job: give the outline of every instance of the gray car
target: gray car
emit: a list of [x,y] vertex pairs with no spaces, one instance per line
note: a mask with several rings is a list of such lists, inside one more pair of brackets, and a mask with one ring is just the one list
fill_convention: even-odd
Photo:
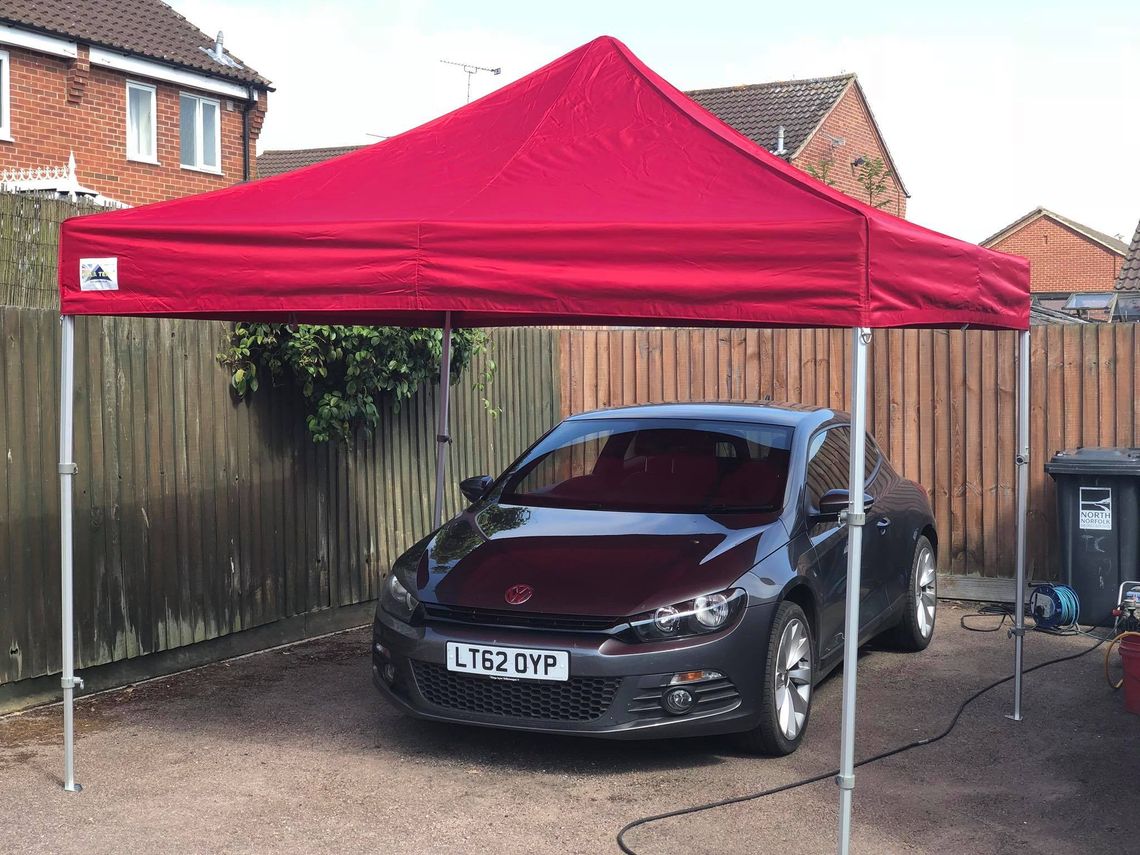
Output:
[[[475,476],[460,483],[471,505],[398,558],[384,581],[374,623],[372,654],[374,683],[392,705],[419,718],[495,727],[614,738],[648,738],[733,733],[749,751],[787,755],[802,741],[809,719],[814,685],[842,660],[847,531],[840,518],[848,503],[849,423],[844,413],[806,407],[717,403],[656,405],[603,410],[570,417],[542,437],[499,477]],[[899,476],[868,435],[865,464],[867,516],[861,596],[860,642],[884,633],[905,650],[928,646],[935,627],[937,535],[927,495],[920,486]]]

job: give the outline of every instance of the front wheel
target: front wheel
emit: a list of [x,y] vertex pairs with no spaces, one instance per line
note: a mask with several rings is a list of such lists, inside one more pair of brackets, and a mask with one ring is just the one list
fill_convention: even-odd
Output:
[[937,578],[935,554],[930,541],[923,535],[917,540],[909,578],[908,597],[904,607],[904,614],[893,632],[891,640],[899,649],[916,652],[925,649],[932,639],[935,626],[937,603]]
[[741,747],[750,752],[779,756],[787,755],[795,751],[803,737],[810,716],[815,658],[811,627],[802,609],[793,602],[784,602],[777,608],[770,633],[761,690],[761,715],[759,727],[738,737]]

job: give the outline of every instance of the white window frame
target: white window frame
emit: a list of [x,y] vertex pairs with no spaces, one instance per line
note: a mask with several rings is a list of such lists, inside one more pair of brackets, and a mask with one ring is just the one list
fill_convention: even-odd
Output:
[[[179,99],[179,161],[182,169],[216,175],[222,175],[221,129],[222,121],[222,114],[221,103],[218,99],[205,96],[193,92],[181,91]],[[182,162],[181,142],[182,97],[194,99],[196,105],[195,114],[198,162],[194,164],[189,164]],[[202,137],[202,103],[209,103],[214,106],[216,113],[215,129],[213,145],[216,155],[217,167],[213,167],[204,165],[202,154],[202,145],[204,141]]]
[[[124,112],[125,122],[125,144],[127,160],[151,164],[159,164],[158,156],[157,133],[158,120],[157,109],[157,93],[154,85],[132,80],[127,80],[125,90],[125,108]],[[149,93],[152,117],[151,140],[152,155],[145,155],[131,151],[130,126],[130,92],[133,88]]]
[[5,50],[0,50],[0,101],[0,116],[0,141],[12,141],[10,83],[10,53]]

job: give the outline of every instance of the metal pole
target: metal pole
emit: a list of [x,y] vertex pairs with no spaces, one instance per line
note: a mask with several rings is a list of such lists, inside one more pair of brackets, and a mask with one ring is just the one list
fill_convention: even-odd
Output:
[[449,402],[451,351],[451,312],[445,312],[444,319],[440,367],[440,400],[438,414],[435,498],[433,514],[433,530],[441,525],[444,499],[444,490],[447,448],[451,440],[448,434],[449,414]]
[[848,531],[848,541],[843,673],[842,678],[842,705],[840,771],[836,781],[840,791],[838,855],[849,855],[852,801],[854,786],[854,755],[857,661],[859,642],[859,623],[863,526],[865,522],[864,492],[865,480],[865,449],[867,381],[866,371],[867,351],[872,332],[867,328],[852,329],[851,426],[849,472],[849,503],[845,518]]
[[74,675],[73,623],[73,479],[78,469],[73,461],[74,381],[74,317],[62,316],[61,323],[60,440],[58,471],[60,482],[61,586],[61,638],[62,664],[61,685],[63,692],[64,744],[65,764],[63,788],[71,792],[79,792],[82,788],[74,779],[74,690],[83,687],[83,681]]
[[1025,599],[1026,582],[1027,512],[1029,465],[1030,345],[1030,333],[1028,329],[1019,332],[1018,389],[1018,415],[1017,420],[1018,448],[1015,460],[1017,470],[1016,567],[1014,628],[1010,631],[1015,640],[1014,685],[1014,701],[1013,712],[1007,717],[1015,721],[1022,720],[1021,712]]

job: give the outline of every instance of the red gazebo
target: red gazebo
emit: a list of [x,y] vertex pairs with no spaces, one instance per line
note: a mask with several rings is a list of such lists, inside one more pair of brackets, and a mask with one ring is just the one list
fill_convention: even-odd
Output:
[[[965,327],[1020,330],[1018,596],[1024,591],[1029,289],[1027,262],[933,232],[860,203],[810,178],[725,125],[649,69],[616,39],[603,36],[476,102],[397,137],[299,171],[198,196],[70,220],[63,225],[60,254],[63,349],[60,470],[62,519],[63,673],[67,790],[77,789],[72,762],[74,666],[72,649],[71,530],[73,317],[77,315],[125,315],[413,326],[589,324],[850,327],[853,354],[850,494],[862,496],[866,393],[866,349],[873,327]],[[857,633],[847,632],[844,663],[840,791],[840,852],[847,850],[853,777]],[[863,507],[850,508],[846,624],[857,627]],[[438,523],[446,447],[448,352],[444,335],[436,508]],[[1015,718],[1020,716],[1021,635],[1016,636]]]

